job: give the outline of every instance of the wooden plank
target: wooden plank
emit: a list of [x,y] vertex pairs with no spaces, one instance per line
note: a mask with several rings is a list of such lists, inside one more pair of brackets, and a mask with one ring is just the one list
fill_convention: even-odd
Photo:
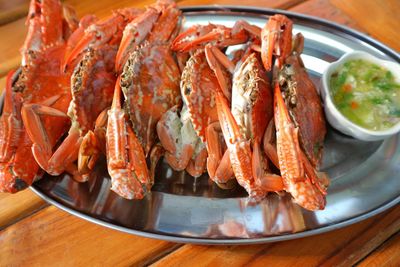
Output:
[[37,196],[31,191],[28,189],[23,191],[16,194],[0,193],[0,230],[26,217],[47,206],[47,203]]
[[14,0],[12,1],[0,1],[0,25],[4,25],[5,24],[13,21],[22,17],[26,16],[27,12],[28,12],[29,0]]
[[340,0],[311,0],[298,5],[290,10],[293,11],[319,17],[339,23],[357,30],[362,31],[368,34],[396,50],[400,52],[400,44],[398,41],[400,38],[400,33],[397,29],[399,24],[398,13],[400,10],[400,1],[393,0],[385,1],[368,1],[356,0],[352,1]]
[[130,7],[142,8],[155,2],[154,0],[142,0],[138,1],[126,0],[115,1],[103,0],[90,1],[72,0],[67,0],[63,2],[70,5],[75,9],[79,18],[87,14],[94,14],[101,18],[111,15],[111,11],[117,9],[123,8]]
[[377,249],[366,258],[357,265],[357,266],[361,267],[376,266],[384,267],[382,266],[399,266],[400,260],[400,232],[399,232],[393,236],[388,240],[380,247]]
[[180,245],[163,241],[139,237],[123,233],[94,224],[68,214],[56,208],[51,206],[11,226],[0,232],[0,255],[9,255],[5,257],[0,257],[0,266],[30,266],[33,262],[37,266],[51,266],[59,264],[66,266],[138,266],[157,258]]
[[300,3],[305,1],[303,0],[262,0],[264,1],[256,0],[250,0],[246,1],[238,0],[187,0],[180,0],[182,1],[177,1],[179,6],[184,6],[207,5],[231,5],[248,6],[261,7],[270,8],[283,9],[287,9]]
[[357,23],[364,26],[362,27],[373,37],[383,42],[399,52],[400,50],[400,33],[398,29],[400,24],[399,16],[400,8],[400,1],[396,0],[375,1],[355,0],[350,1],[344,0],[331,0],[332,4],[342,10],[348,15]]
[[6,75],[8,71],[15,68],[19,66],[21,57],[20,58],[19,49],[23,43],[27,30],[24,24],[25,18],[20,19],[0,27],[0,35],[2,39],[0,43],[0,77]]
[[180,248],[152,265],[154,266],[191,266],[195,265],[206,266],[280,266],[334,266],[344,264],[344,266],[354,264],[379,245],[396,231],[400,230],[400,206],[397,207],[382,215],[377,216],[352,226],[335,231],[315,236],[289,241],[268,244],[247,246],[207,246],[187,245]]
[[358,24],[354,22],[352,18],[348,16],[343,12],[339,9],[330,3],[329,0],[309,0],[290,9],[290,11],[296,12],[309,15],[318,17],[332,21],[352,28],[357,30],[364,31]]

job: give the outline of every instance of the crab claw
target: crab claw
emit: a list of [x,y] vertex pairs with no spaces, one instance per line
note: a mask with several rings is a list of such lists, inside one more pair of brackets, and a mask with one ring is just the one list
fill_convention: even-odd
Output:
[[248,40],[249,36],[246,32],[242,30],[235,33],[231,30],[233,29],[220,25],[217,26],[217,27],[208,33],[193,40],[183,47],[181,51],[186,52],[204,46],[205,44],[214,43],[215,46],[221,47],[225,47],[238,44],[244,43]]
[[143,13],[130,22],[124,29],[122,38],[116,57],[115,70],[119,73],[126,61],[130,52],[132,52],[146,37],[148,35],[159,16],[160,12],[155,9],[150,7]]
[[256,199],[256,200],[261,199],[265,196],[266,192],[257,186],[252,174],[252,154],[250,141],[246,140],[241,133],[238,125],[230,110],[228,103],[221,90],[219,89],[216,94],[216,100],[218,113],[218,117],[220,122],[222,131],[230,154],[230,159],[233,171],[239,184],[246,189],[250,197]]
[[194,25],[189,28],[185,31],[181,33],[176,37],[172,43],[171,48],[172,50],[177,51],[183,52],[185,47],[187,47],[189,43],[197,37],[199,36],[203,36],[210,32],[218,26],[213,24],[209,24],[207,25]]
[[121,99],[120,76],[116,84],[112,106],[108,112],[107,133],[107,154],[108,170],[111,177],[112,188],[111,189],[121,196],[127,199],[142,199],[150,189],[151,185],[151,178],[149,174],[143,149],[138,139],[134,133],[126,118],[125,112],[121,107]]
[[61,43],[63,42],[63,29],[62,6],[60,1],[47,1],[31,0],[26,23],[29,25],[26,39],[22,48],[21,47],[22,57],[22,65],[29,65],[30,55],[32,51],[39,51],[45,47]]
[[61,64],[61,71],[65,71],[69,64],[71,64],[72,59],[76,57],[81,51],[79,53],[75,52],[73,53],[76,55],[72,55],[72,53],[75,49],[77,45],[84,36],[85,34],[85,29],[96,22],[97,21],[97,17],[93,15],[86,15],[81,19],[79,23],[79,27],[72,33],[68,40],[63,60]]
[[82,31],[82,36],[78,42],[75,46],[71,51],[66,51],[64,63],[64,69],[82,54],[81,53],[85,50],[90,46],[94,46],[97,47],[102,45],[109,41],[113,36],[116,30],[115,27],[109,26],[115,24],[118,17],[113,18],[115,19],[110,19],[102,23],[92,24],[85,29],[87,30]]
[[272,57],[275,55],[277,58],[277,65],[279,69],[281,67],[286,57],[290,54],[292,47],[292,22],[286,16],[277,14],[271,17],[267,23],[262,30],[261,35],[261,56],[263,64],[266,70],[269,71],[272,69]]
[[[82,19],[80,23],[80,27],[73,35],[72,45],[70,42],[67,50],[64,59],[64,67],[66,67],[79,57],[83,51],[89,47],[99,47],[107,43],[112,44],[117,44],[121,41],[122,32],[128,22],[137,17],[142,12],[138,9],[132,8],[128,8],[115,11],[111,16],[103,20],[96,22],[96,17],[92,16],[87,16]],[[73,47],[73,49],[68,49],[68,48]]]
[[249,40],[249,38],[253,36],[259,39],[261,30],[256,26],[240,20],[231,28],[220,25],[211,24],[205,25],[195,25],[191,27],[184,32],[178,35],[173,42],[172,47],[173,51],[187,52],[204,46],[211,43],[213,46],[220,47],[224,47],[244,43]]

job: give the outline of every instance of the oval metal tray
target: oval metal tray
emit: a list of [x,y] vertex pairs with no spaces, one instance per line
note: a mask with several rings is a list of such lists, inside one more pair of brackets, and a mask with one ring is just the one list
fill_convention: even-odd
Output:
[[[152,194],[141,200],[128,201],[118,196],[110,190],[110,181],[106,168],[105,161],[99,163],[90,182],[82,184],[76,183],[66,174],[56,177],[45,176],[31,187],[34,192],[50,203],[70,213],[95,223],[131,234],[179,242],[211,244],[241,244],[260,243],[298,238],[333,230],[365,219],[381,212],[400,202],[400,143],[398,135],[382,142],[362,142],[343,135],[330,128],[325,143],[324,157],[322,169],[330,174],[331,180],[325,210],[314,212],[307,211],[294,204],[288,195],[271,194],[261,203],[255,206],[246,205],[246,193],[239,187],[229,190],[223,190],[209,182],[207,175],[195,179],[182,172],[174,172],[163,162],[157,166],[156,180]],[[186,18],[185,27],[197,23],[205,24],[209,22],[231,26],[236,20],[243,19],[262,27],[270,15],[281,13],[285,14],[295,22],[294,32],[300,31],[305,37],[305,48],[302,58],[315,84],[319,87],[321,74],[328,63],[336,60],[347,51],[362,50],[385,59],[400,62],[400,55],[380,43],[360,33],[330,22],[298,14],[274,10],[236,7],[207,7],[182,8]]]

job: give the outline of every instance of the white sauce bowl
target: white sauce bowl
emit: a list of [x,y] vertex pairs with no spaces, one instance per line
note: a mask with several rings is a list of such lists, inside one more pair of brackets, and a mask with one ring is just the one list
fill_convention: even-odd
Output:
[[324,72],[322,78],[322,85],[321,97],[323,98],[324,104],[325,114],[331,126],[343,133],[364,141],[372,141],[384,139],[399,132],[400,130],[400,122],[387,130],[377,131],[366,129],[352,122],[348,119],[338,110],[333,102],[330,90],[330,77],[335,71],[342,67],[344,63],[350,60],[359,59],[365,60],[383,67],[390,71],[394,76],[397,83],[400,83],[400,65],[394,62],[383,60],[361,51],[355,51],[344,54],[338,61],[332,63]]

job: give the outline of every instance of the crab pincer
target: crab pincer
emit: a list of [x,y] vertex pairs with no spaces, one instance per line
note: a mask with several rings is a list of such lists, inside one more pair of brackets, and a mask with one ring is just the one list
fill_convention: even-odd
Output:
[[283,64],[284,61],[291,52],[292,50],[292,34],[293,22],[283,15],[275,15],[270,17],[267,24],[263,28],[261,34],[261,56],[264,66],[267,71],[271,71],[273,64],[273,56],[275,56],[276,60],[275,64],[280,68]]
[[117,81],[111,108],[108,112],[107,137],[107,163],[112,185],[111,189],[121,196],[127,199],[142,199],[146,193],[150,191],[151,185],[151,180],[148,172],[145,155],[142,147],[131,127],[126,113],[121,107],[121,90],[119,81]]

